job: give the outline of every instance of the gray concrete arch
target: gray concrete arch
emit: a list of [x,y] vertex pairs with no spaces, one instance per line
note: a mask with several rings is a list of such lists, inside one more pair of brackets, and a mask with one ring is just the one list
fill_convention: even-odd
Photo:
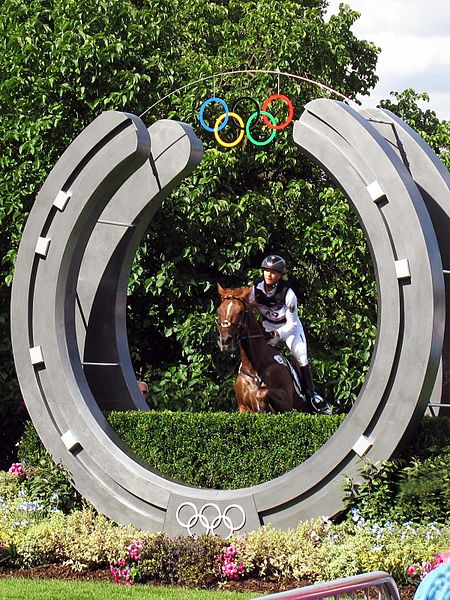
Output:
[[[202,160],[202,146],[189,125],[161,120],[147,130],[140,118],[124,113],[104,113],[82,132],[59,160],[41,190],[26,225],[17,259],[12,298],[12,339],[17,372],[26,404],[40,437],[56,461],[60,461],[71,471],[76,488],[106,514],[120,523],[131,523],[150,531],[164,530],[170,534],[210,532],[225,535],[252,529],[269,522],[282,529],[319,514],[335,514],[341,507],[342,476],[355,476],[361,455],[374,461],[389,458],[424,411],[436,379],[444,337],[445,290],[438,242],[420,191],[401,159],[371,122],[343,103],[320,99],[309,103],[294,129],[294,140],[303,152],[325,169],[345,192],[360,219],[373,256],[380,298],[377,342],[371,366],[358,400],[338,432],[310,459],[285,475],[261,485],[237,490],[204,490],[174,482],[155,472],[131,453],[105,421],[103,408],[145,408],[138,393],[127,346],[126,329],[126,288],[134,252],[155,211],[167,193]],[[416,313],[420,307],[422,329],[417,332]]]

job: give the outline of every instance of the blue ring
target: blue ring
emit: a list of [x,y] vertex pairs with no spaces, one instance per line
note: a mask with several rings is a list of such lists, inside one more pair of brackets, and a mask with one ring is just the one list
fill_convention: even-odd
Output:
[[227,124],[229,117],[228,113],[229,113],[228,105],[226,103],[223,99],[217,97],[213,97],[204,101],[200,108],[199,112],[199,116],[200,122],[204,129],[210,132],[214,133],[214,128],[209,127],[205,122],[203,118],[203,114],[206,107],[209,103],[216,102],[220,103],[223,107],[226,115],[223,122],[217,130],[217,131],[221,131]]

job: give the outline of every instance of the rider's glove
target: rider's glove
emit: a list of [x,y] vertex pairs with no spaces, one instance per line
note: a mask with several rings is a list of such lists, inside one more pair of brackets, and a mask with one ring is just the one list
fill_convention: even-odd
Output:
[[265,335],[266,340],[272,340],[280,338],[277,331],[271,331],[273,332],[267,331],[266,330]]

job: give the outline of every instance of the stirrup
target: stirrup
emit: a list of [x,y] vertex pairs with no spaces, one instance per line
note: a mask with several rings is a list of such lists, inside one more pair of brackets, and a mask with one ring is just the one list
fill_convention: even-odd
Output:
[[331,415],[331,408],[327,402],[318,394],[316,392],[313,397],[309,399],[310,404],[314,411],[320,414],[324,414]]

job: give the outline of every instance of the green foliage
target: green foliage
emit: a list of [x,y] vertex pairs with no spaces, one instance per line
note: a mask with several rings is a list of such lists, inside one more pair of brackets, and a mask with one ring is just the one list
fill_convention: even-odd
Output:
[[430,457],[450,455],[450,418],[445,417],[434,418],[436,417],[427,416],[422,419],[420,427],[410,447],[405,449],[404,455],[409,454],[415,456],[420,459],[425,459]]
[[380,464],[364,463],[359,472],[361,477],[356,482],[348,478],[344,486],[346,508],[348,516],[356,514],[369,521],[383,522],[389,520],[398,522],[411,520],[420,521],[427,519],[439,522],[448,522],[450,502],[450,454],[447,436],[447,446],[439,444],[443,441],[450,424],[450,419],[442,418],[424,418],[418,437],[422,445],[427,439],[428,447],[421,446],[421,458],[417,457],[391,460]]
[[140,531],[130,526],[118,526],[93,510],[88,508],[66,515],[55,513],[45,519],[5,531],[4,520],[0,519],[0,539],[9,550],[1,553],[7,565],[30,566],[55,562],[64,562],[76,570],[102,567],[115,562],[128,546],[138,540],[141,548],[136,565],[142,581],[157,580],[164,583],[202,587],[210,587],[218,584],[222,579],[216,558],[229,545],[236,549],[236,560],[244,565],[244,576],[262,579],[295,579],[312,583],[379,570],[388,571],[400,585],[407,583],[406,571],[409,566],[432,558],[436,553],[445,552],[449,546],[449,527],[433,524],[388,524],[364,523],[360,518],[356,524],[347,522],[336,525],[325,518],[302,522],[294,529],[279,531],[268,525],[226,541],[214,536],[180,537],[170,539],[164,533],[152,534]]
[[146,581],[154,579],[169,583],[197,587],[210,587],[219,581],[219,570],[215,559],[218,555],[224,543],[222,539],[212,536],[203,535],[196,537],[185,537],[169,538],[163,534],[159,534],[146,543],[140,557],[139,570],[142,574],[142,580]]
[[396,501],[396,513],[403,516],[410,515],[411,519],[420,520],[427,518],[443,522],[449,519],[450,515],[450,452],[441,456],[429,458],[422,461],[416,459],[402,470],[398,494]]
[[75,510],[69,515],[65,515],[61,512],[53,513],[45,518],[37,519],[8,528],[4,518],[0,523],[0,537],[13,543],[17,553],[16,565],[21,566],[31,566],[56,562],[64,562],[71,565],[74,570],[81,570],[94,567],[105,566],[115,559],[120,549],[128,544],[138,536],[145,541],[153,536],[149,533],[139,532],[131,526],[119,526],[89,507],[82,510]]
[[319,581],[322,577],[322,559],[319,548],[321,539],[325,536],[325,532],[328,522],[322,519],[317,520],[301,522],[296,528],[285,531],[278,530],[269,525],[236,539],[237,558],[243,562],[246,573],[259,578],[274,578],[278,579],[291,578],[313,582]]
[[281,475],[300,464],[320,448],[343,422],[341,416],[325,417],[295,413],[280,415],[261,414],[197,413],[170,413],[116,412],[107,416],[110,424],[137,455],[167,477],[201,487],[227,489],[232,489],[257,485]]
[[23,479],[22,486],[27,495],[39,504],[40,509],[48,512],[56,510],[67,512],[81,506],[81,496],[71,484],[71,476],[65,467],[54,462],[42,444],[31,422],[27,421],[24,430],[24,439],[28,440],[25,444],[21,444],[18,451],[19,459],[23,461],[27,474]]
[[397,524],[387,523],[383,526],[376,523],[364,522],[360,519],[357,524],[345,523],[328,528],[320,548],[320,554],[322,559],[323,577],[327,580],[380,570],[388,572],[399,585],[409,583],[406,574],[407,569],[410,565],[431,559],[436,552],[445,552],[449,545],[449,531],[447,527],[424,523],[419,525],[411,523]]
[[[285,415],[222,413],[202,413],[146,412],[131,411],[109,413],[108,420],[117,433],[136,455],[165,476],[199,487],[226,489],[246,487],[272,480],[297,466],[318,450],[333,434],[343,420],[343,416],[324,417],[319,415],[306,415],[293,412]],[[23,461],[31,464],[36,454],[42,455],[42,446],[33,426],[29,423],[26,430],[26,435],[20,442],[20,455]]]
[[[198,487],[233,489],[255,485],[272,479],[296,467],[313,454],[330,438],[343,420],[343,416],[331,416],[307,415],[294,412],[282,415],[257,414],[149,412],[128,411],[110,413],[107,420],[138,457],[166,476]],[[26,436],[21,440],[19,454],[26,463],[33,464],[33,456],[42,455],[42,444],[30,422],[26,429]],[[51,461],[47,454],[41,461]]]
[[32,469],[24,482],[24,488],[28,495],[40,504],[43,510],[48,511],[60,510],[66,514],[75,508],[80,507],[82,502],[80,495],[71,484],[71,477],[69,472],[62,465],[58,465],[53,462],[48,454],[37,461],[35,460]]
[[[343,420],[343,416],[325,417],[295,413],[280,415],[231,414],[226,413],[116,412],[108,414],[109,423],[138,457],[166,476],[199,487],[226,489],[234,489],[256,485],[273,479],[296,467],[317,451],[333,434]],[[374,522],[430,519],[441,522],[448,521],[450,501],[449,452],[441,442],[448,439],[449,419],[428,417],[422,420],[416,438],[421,444],[421,457],[397,459],[374,465],[369,462],[364,463],[357,481],[347,479],[344,485],[344,503],[349,517],[356,511],[366,519]],[[21,459],[28,464],[38,463],[37,483],[33,483],[33,471],[24,486],[30,497],[39,500],[43,506],[58,507],[66,512],[76,506],[80,499],[65,478],[64,471],[54,465],[42,445],[32,424],[28,423],[18,451]]]
[[410,88],[400,92],[391,92],[391,96],[395,97],[395,102],[388,99],[381,101],[380,106],[385,109],[390,110],[401,118],[417,132],[433,150],[447,168],[450,168],[450,122],[446,121],[440,122],[435,112],[429,109],[423,109],[420,105],[429,101],[429,95],[425,92],[419,93]]

